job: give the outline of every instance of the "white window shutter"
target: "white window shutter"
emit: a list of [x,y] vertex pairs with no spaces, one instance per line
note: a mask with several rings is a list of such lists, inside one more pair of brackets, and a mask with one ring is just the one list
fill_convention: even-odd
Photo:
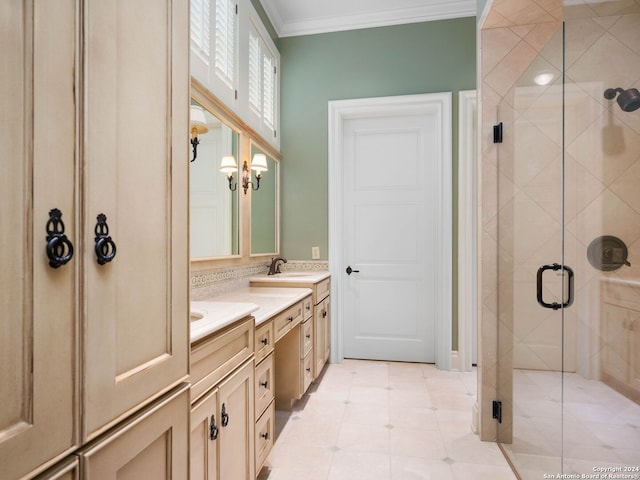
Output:
[[263,120],[269,129],[273,130],[275,122],[275,59],[270,54],[270,52],[265,51],[263,58]]
[[191,31],[190,33],[192,48],[208,65],[210,56],[210,15],[211,13],[209,0],[191,0],[190,23]]
[[231,88],[234,88],[235,81],[236,59],[236,54],[237,18],[234,0],[215,0],[215,75]]
[[261,42],[259,36],[255,35],[253,31],[249,31],[249,102],[250,109],[260,118],[262,115],[262,81],[261,48]]

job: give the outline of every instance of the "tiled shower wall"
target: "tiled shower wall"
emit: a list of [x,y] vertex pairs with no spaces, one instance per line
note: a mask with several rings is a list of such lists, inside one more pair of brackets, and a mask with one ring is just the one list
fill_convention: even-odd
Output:
[[[515,368],[559,369],[558,351],[546,348],[559,338],[558,323],[535,303],[535,271],[539,265],[561,260],[562,218],[560,180],[562,176],[562,19],[566,22],[565,150],[564,155],[566,173],[565,210],[566,263],[576,270],[576,305],[566,311],[567,350],[565,367],[589,378],[598,378],[599,288],[601,277],[640,278],[640,242],[640,111],[627,113],[601,95],[607,87],[640,88],[640,2],[634,0],[592,3],[575,1],[563,9],[561,0],[495,0],[482,27],[480,40],[481,152],[481,342],[479,372],[482,440],[497,440],[497,425],[491,414],[491,403],[500,393],[506,418],[510,417],[511,404],[504,392],[512,392],[511,374],[498,374]],[[599,235],[614,235],[626,241],[632,266],[606,273],[593,269],[586,259],[586,248]],[[500,120],[505,125],[504,144],[493,145],[492,127]],[[550,85],[538,86],[531,80],[539,71],[553,75]],[[511,425],[501,424],[500,440],[510,440]]]

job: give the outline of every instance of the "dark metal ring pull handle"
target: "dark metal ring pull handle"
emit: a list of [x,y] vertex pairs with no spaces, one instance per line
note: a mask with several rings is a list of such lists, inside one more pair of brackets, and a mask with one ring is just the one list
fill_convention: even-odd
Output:
[[226,407],[224,403],[223,402],[221,413],[221,423],[222,427],[226,427],[228,425],[229,421],[229,416],[226,412]]
[[59,209],[55,208],[49,211],[49,220],[47,221],[46,228],[47,235],[46,239],[47,243],[46,251],[49,261],[49,265],[53,268],[57,268],[69,262],[73,256],[74,250],[72,244],[64,233],[65,227],[61,218],[62,213]]
[[346,273],[349,275],[351,275],[351,273],[358,273],[361,271],[357,270],[353,270],[349,265],[346,270]]
[[324,309],[322,311],[322,317],[325,318],[327,317],[327,311],[328,310]]
[[[551,265],[545,265],[539,268],[537,274],[537,302],[543,307],[555,310],[562,308],[567,308],[573,304],[574,296],[574,273],[572,269],[566,265],[564,266],[555,263]],[[547,270],[551,270],[555,271],[562,270],[566,271],[568,276],[568,297],[566,302],[562,304],[556,302],[548,303],[543,300],[543,273]]]
[[116,254],[116,246],[109,234],[109,228],[106,222],[107,216],[101,213],[97,217],[97,223],[94,230],[95,234],[95,251],[98,264],[103,265],[113,260]]
[[261,343],[266,346],[268,344],[268,340],[267,338],[263,338],[262,340],[261,338]]
[[214,415],[211,415],[210,420],[210,440],[216,440],[218,437],[219,430],[215,423],[215,419]]
[[268,432],[267,432],[260,434],[261,437],[266,440],[269,438]]
[[262,382],[260,382],[260,386],[265,387],[263,388],[267,388],[268,384],[268,382],[266,381]]

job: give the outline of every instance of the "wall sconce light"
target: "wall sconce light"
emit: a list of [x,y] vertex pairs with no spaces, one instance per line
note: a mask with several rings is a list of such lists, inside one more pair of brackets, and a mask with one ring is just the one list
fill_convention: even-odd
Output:
[[206,133],[208,130],[205,114],[203,108],[196,105],[191,105],[190,110],[191,143],[193,151],[193,158],[189,161],[193,162],[197,157],[197,147],[200,143],[197,137],[199,133]]
[[[255,176],[256,180],[255,185],[250,179],[249,168],[246,161],[243,164],[242,186],[245,194],[246,194],[249,188],[249,184],[253,190],[258,190],[260,185],[261,173],[268,170],[267,160],[265,154],[255,154],[251,164],[251,170],[256,171]],[[237,188],[237,183],[233,185],[233,173],[237,171],[238,167],[234,157],[232,156],[223,156],[220,167],[220,172],[227,173],[227,177],[229,184],[229,189],[234,192]]]
[[234,185],[232,185],[233,177],[233,173],[237,171],[238,167],[235,158],[232,156],[223,156],[220,167],[220,172],[227,173],[227,177],[229,184],[229,189],[234,192],[237,188],[237,183]]

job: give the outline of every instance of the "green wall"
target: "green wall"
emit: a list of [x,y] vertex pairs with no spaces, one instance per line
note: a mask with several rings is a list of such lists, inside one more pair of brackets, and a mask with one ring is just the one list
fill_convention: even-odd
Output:
[[281,168],[281,253],[290,260],[311,260],[311,246],[320,246],[321,259],[328,260],[328,101],[333,100],[453,91],[453,97],[453,239],[453,323],[452,340],[453,348],[457,349],[457,195],[458,91],[476,88],[476,18],[467,18],[304,36],[279,38],[278,45],[281,55]]
[[281,252],[289,259],[302,260],[311,259],[311,246],[319,246],[322,260],[328,259],[328,100],[453,91],[454,203],[457,196],[457,91],[475,88],[476,24],[474,17],[459,19],[304,36],[279,38],[281,58],[281,149],[282,155],[281,226]]

